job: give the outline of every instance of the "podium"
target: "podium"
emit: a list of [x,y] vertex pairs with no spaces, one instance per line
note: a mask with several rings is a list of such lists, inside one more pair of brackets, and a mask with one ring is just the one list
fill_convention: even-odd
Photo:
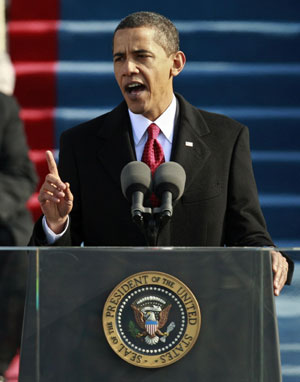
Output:
[[[257,248],[88,248],[38,248],[29,252],[29,272],[20,365],[19,382],[46,382],[151,381],[256,382],[280,382],[281,378],[277,322],[273,296],[271,262],[268,249]],[[190,289],[198,302],[201,313],[201,326],[199,336],[190,351],[177,361],[165,367],[149,368],[136,366],[127,362],[114,352],[105,336],[102,319],[103,310],[108,297],[113,289],[125,279],[137,273],[151,271],[162,272],[178,279]]]

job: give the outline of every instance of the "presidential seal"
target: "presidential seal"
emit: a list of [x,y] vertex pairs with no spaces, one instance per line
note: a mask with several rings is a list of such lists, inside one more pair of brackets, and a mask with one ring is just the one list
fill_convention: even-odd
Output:
[[197,340],[200,331],[201,321],[200,309],[196,298],[187,286],[175,277],[165,273],[153,271],[136,273],[119,283],[109,295],[104,306],[103,315],[103,326],[106,339],[113,350],[124,360],[136,366],[147,368],[155,368],[167,366],[179,360],[189,352]]

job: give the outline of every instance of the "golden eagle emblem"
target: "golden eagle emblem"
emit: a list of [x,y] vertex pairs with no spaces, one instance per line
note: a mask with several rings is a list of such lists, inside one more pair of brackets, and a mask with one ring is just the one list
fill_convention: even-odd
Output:
[[136,304],[132,304],[131,307],[134,312],[135,320],[138,325],[143,331],[136,334],[136,338],[145,337],[145,340],[148,345],[154,345],[158,343],[159,339],[163,342],[165,342],[166,338],[169,334],[175,327],[175,323],[173,322],[168,326],[167,331],[163,332],[161,330],[166,324],[168,320],[169,313],[172,306],[173,305],[169,304],[164,307],[161,306],[161,304],[155,304],[155,296],[152,296],[151,301],[149,301],[147,305],[140,308]]

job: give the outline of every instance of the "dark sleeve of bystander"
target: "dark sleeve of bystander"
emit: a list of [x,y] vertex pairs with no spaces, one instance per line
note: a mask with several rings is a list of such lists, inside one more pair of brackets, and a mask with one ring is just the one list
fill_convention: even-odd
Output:
[[27,245],[32,229],[32,220],[30,212],[27,210],[26,203],[35,190],[37,183],[37,176],[33,164],[28,155],[28,148],[22,122],[19,116],[19,107],[14,97],[0,93],[0,196],[0,226],[5,227],[12,235],[15,245]]

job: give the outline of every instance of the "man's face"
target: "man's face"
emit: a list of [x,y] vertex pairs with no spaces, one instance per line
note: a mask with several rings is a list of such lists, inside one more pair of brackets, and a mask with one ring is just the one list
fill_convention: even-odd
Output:
[[153,121],[161,115],[171,103],[173,95],[173,81],[174,53],[168,57],[164,49],[155,40],[155,29],[146,27],[140,28],[131,28],[118,30],[115,35],[114,40],[113,54],[114,60],[114,71],[116,79],[126,102],[130,110],[136,114],[141,114]]

